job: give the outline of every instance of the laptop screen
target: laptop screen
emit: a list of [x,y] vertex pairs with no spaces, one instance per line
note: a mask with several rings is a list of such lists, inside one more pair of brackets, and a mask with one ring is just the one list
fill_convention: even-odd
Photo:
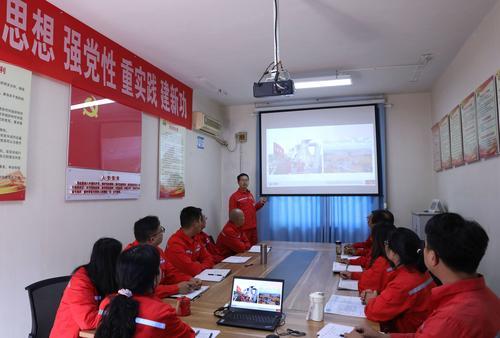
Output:
[[275,280],[257,279],[234,277],[231,295],[231,308],[249,309],[254,310],[277,312],[282,312],[283,292],[283,286],[284,282],[281,280]]

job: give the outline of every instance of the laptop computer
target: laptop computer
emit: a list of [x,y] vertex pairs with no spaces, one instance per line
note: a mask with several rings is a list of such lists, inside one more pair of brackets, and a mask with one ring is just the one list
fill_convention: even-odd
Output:
[[283,303],[284,280],[249,277],[244,277],[234,276],[232,284],[229,309],[225,316],[217,321],[217,324],[222,325],[240,327],[270,331],[274,331],[279,324],[282,317]]

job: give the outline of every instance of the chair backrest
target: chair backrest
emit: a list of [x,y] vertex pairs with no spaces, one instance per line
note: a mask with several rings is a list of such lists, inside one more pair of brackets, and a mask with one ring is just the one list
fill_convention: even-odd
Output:
[[71,276],[64,276],[44,280],[31,284],[25,288],[28,292],[32,317],[32,328],[29,337],[34,338],[48,338],[55,318],[56,313],[64,291],[69,281]]

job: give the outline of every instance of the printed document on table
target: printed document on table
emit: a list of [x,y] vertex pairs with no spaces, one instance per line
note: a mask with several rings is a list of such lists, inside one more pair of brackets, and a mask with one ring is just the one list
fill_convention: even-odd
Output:
[[195,277],[200,279],[204,281],[208,281],[219,282],[223,280],[230,272],[232,270],[228,269],[206,269],[196,276]]
[[221,262],[225,263],[244,263],[248,261],[248,260],[253,257],[243,256],[232,256],[228,257]]
[[366,318],[364,311],[364,306],[361,301],[360,297],[352,297],[346,296],[332,295],[325,307],[325,312],[328,313],[364,318]]
[[[248,251],[250,253],[260,253],[260,245],[255,245],[251,247]],[[268,254],[271,250],[271,247],[268,246],[267,249]]]
[[217,337],[220,333],[220,331],[218,330],[213,330],[200,328],[194,327],[192,329],[194,330],[196,338],[213,338]]
[[177,294],[170,296],[172,298],[187,297],[191,299],[191,300],[197,297],[207,290],[210,287],[208,286],[201,286],[200,289],[199,289],[187,294]]
[[347,267],[347,271],[352,272],[362,272],[363,270],[361,266],[357,265],[348,265]]
[[338,289],[342,289],[349,290],[358,291],[358,281],[356,280],[348,280],[340,278],[338,285]]
[[317,334],[317,337],[322,338],[338,338],[343,337],[345,333],[350,333],[353,329],[354,331],[354,327],[341,325],[330,323],[329,323],[323,327]]

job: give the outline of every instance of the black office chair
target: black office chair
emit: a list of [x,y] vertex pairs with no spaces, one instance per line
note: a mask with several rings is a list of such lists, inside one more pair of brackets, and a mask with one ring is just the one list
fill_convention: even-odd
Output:
[[28,338],[48,338],[53,325],[56,313],[64,291],[69,281],[71,276],[64,276],[44,280],[31,284],[25,288],[28,292],[32,317],[32,328]]

